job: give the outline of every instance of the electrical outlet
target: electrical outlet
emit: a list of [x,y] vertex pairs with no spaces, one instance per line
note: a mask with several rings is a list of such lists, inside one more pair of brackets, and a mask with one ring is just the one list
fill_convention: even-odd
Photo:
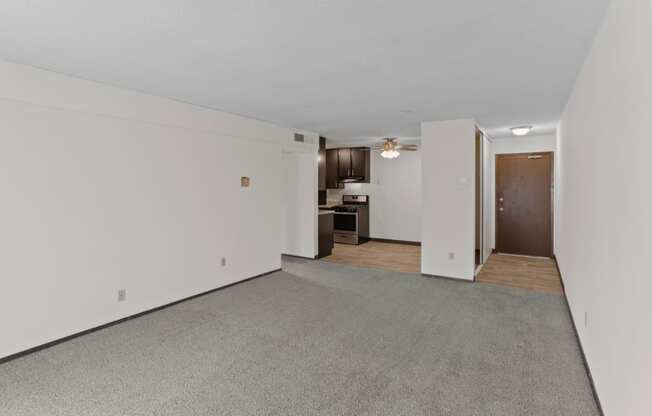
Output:
[[126,300],[126,289],[120,289],[118,292],[118,301],[121,302]]
[[450,261],[451,260],[454,260],[455,258],[455,254],[454,252],[450,252],[448,257]]
[[226,266],[226,258],[224,257],[222,258],[221,259],[221,266],[224,267]]

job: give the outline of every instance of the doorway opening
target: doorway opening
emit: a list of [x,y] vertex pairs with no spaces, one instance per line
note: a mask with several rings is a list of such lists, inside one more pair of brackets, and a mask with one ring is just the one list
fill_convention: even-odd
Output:
[[495,197],[496,249],[497,253],[527,256],[551,258],[553,254],[553,207],[554,203],[553,192],[553,152],[541,152],[539,153],[502,154],[495,156],[495,168],[496,172],[495,187]]

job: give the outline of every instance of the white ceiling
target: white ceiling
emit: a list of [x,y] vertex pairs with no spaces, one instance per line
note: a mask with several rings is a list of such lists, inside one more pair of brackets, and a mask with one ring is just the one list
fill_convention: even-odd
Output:
[[559,118],[575,78],[610,0],[321,0],[185,0],[60,0],[56,1],[4,0],[0,9],[0,58],[200,105],[312,131],[343,140],[383,136],[419,136],[419,122],[472,116],[494,136],[507,135],[510,125],[534,124],[536,133],[550,132]]

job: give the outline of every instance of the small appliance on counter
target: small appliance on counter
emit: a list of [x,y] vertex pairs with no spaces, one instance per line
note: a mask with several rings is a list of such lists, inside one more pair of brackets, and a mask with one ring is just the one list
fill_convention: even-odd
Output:
[[334,242],[339,243],[358,245],[368,241],[369,237],[369,199],[368,195],[343,195],[342,204],[334,208]]

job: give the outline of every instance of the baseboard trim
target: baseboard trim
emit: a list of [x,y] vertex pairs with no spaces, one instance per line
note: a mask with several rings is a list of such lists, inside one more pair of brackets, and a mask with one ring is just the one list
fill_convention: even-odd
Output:
[[553,254],[552,259],[553,259],[559,276],[560,276],[561,287],[565,297],[565,287],[561,272],[556,256],[556,255]]
[[581,356],[586,372],[588,376],[593,396],[597,406],[600,415],[605,416],[599,396],[597,392],[591,370],[585,354],[584,350],[571,309],[566,292],[563,278],[556,256],[554,254],[553,259],[560,277],[564,299],[567,309],[567,311],[571,321],[576,339],[580,349]]
[[301,259],[310,260],[314,260],[318,259],[318,256],[310,257],[302,256],[287,254],[282,254],[282,257],[287,257]]
[[470,280],[456,277],[452,277],[446,276],[436,275],[421,273],[422,277],[434,278],[453,281],[457,282],[470,283],[474,283],[474,280]]
[[274,273],[283,269],[276,269],[270,271],[213,289],[175,301],[141,312],[104,324],[66,336],[32,348],[0,358],[0,364],[2,364],[51,347],[94,332],[152,313],[178,304],[184,302],[222,290],[243,283]]
[[421,242],[416,241],[398,240],[391,239],[373,238],[369,238],[368,241],[373,241],[387,243],[399,244],[415,246],[421,246]]

